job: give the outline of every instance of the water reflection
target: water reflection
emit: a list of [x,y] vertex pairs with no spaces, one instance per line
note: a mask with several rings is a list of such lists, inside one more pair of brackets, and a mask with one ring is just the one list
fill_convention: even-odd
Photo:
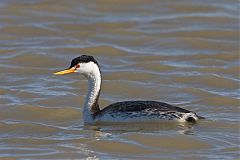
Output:
[[96,137],[106,137],[113,134],[118,134],[135,132],[142,133],[160,133],[161,135],[161,132],[175,132],[180,134],[189,135],[193,135],[194,133],[194,126],[198,124],[188,123],[181,123],[169,121],[170,122],[155,122],[149,123],[151,122],[132,123],[134,122],[128,123],[110,123],[95,125],[85,125],[83,128],[87,130],[94,130],[96,135]]

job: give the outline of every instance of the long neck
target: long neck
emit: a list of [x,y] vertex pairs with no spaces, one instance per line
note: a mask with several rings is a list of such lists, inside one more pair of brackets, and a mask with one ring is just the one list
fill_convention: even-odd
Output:
[[100,95],[101,83],[101,74],[99,70],[100,69],[96,70],[92,73],[87,75],[88,83],[89,87],[88,88],[88,92],[87,96],[85,100],[83,114],[84,112],[84,119],[94,116],[94,114],[100,111],[99,105],[98,103],[98,99]]

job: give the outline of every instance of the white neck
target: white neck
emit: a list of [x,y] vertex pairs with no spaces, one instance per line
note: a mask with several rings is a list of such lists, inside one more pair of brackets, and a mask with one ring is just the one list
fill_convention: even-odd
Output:
[[101,74],[99,69],[97,65],[93,63],[92,64],[88,64],[88,66],[86,67],[92,68],[84,75],[88,80],[88,85],[89,85],[88,89],[88,93],[86,97],[84,105],[83,112],[84,121],[87,122],[91,122],[95,116],[93,115],[99,111],[100,111],[98,104],[98,98],[100,94],[101,84]]

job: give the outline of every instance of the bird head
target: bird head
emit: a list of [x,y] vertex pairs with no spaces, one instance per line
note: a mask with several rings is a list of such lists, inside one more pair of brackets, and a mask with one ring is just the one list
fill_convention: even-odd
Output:
[[73,59],[69,68],[65,70],[54,73],[54,75],[60,75],[72,73],[79,73],[87,77],[88,77],[97,73],[98,72],[100,72],[97,61],[95,60],[93,56],[86,55],[82,55]]

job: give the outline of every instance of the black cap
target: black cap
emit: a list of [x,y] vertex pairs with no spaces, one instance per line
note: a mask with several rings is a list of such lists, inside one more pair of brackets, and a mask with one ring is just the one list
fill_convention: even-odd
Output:
[[69,68],[71,68],[75,66],[79,63],[87,63],[92,62],[98,65],[97,61],[95,60],[93,56],[86,55],[82,55],[78,57],[77,57],[72,60],[71,65]]

